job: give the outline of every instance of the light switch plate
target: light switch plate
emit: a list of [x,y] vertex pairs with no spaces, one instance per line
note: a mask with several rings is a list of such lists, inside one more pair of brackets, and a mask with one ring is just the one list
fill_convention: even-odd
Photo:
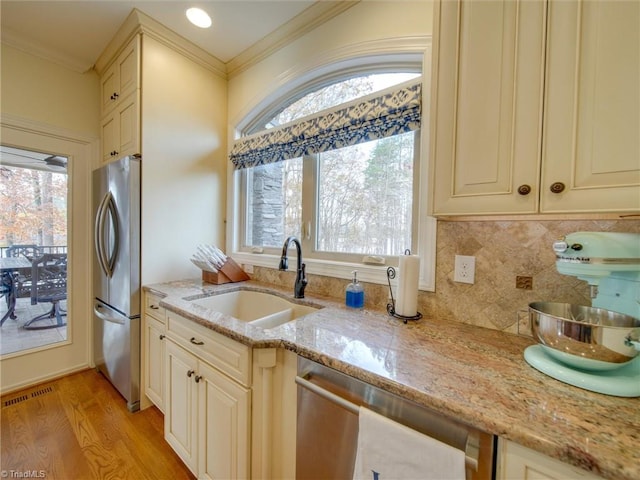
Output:
[[456,255],[455,260],[454,281],[460,283],[475,284],[475,256],[470,256]]

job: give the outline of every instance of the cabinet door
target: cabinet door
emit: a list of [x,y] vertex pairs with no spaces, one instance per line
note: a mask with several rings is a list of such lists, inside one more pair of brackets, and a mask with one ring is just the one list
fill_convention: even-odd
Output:
[[435,11],[431,122],[432,214],[443,215],[490,213],[529,213],[537,211],[540,148],[544,50],[545,3],[513,0],[467,1],[438,1]]
[[198,478],[225,479],[239,479],[248,478],[249,473],[250,409],[250,392],[215,369],[201,362],[199,373],[199,410],[200,440]]
[[139,104],[137,97],[137,92],[134,92],[122,100],[118,106],[117,110],[119,133],[118,158],[126,155],[130,155],[140,153],[139,142],[140,137],[139,124],[140,115]]
[[598,480],[600,477],[576,467],[567,464],[507,440],[500,439],[498,466],[496,480],[524,479],[539,480]]
[[197,475],[198,409],[198,392],[197,385],[194,380],[197,369],[197,359],[168,339],[166,345],[165,368],[166,378],[165,393],[166,397],[165,408],[164,429],[165,439],[172,447],[193,473]]
[[161,322],[145,314],[145,356],[144,360],[145,378],[144,393],[160,410],[164,412],[164,382],[165,360],[165,325]]
[[117,106],[119,102],[138,88],[139,84],[140,69],[139,52],[139,36],[136,36],[123,50],[101,77],[101,101],[102,116],[104,116]]
[[119,147],[119,134],[118,136],[119,129],[118,118],[112,114],[103,119],[102,126],[102,162],[108,162],[117,158],[115,154]]
[[117,67],[117,63],[113,63],[101,77],[101,99],[102,97],[101,109],[102,115],[104,115],[115,106],[116,98],[115,94],[117,93],[119,81]]
[[123,157],[124,156],[140,153],[140,112],[138,98],[138,90],[124,99],[120,101],[116,109],[112,110],[103,120],[102,125],[102,158],[103,162],[109,162]]
[[[640,2],[595,2],[571,0],[553,1],[549,3],[548,50],[545,105],[541,210],[547,212],[581,212],[636,211],[640,209]],[[564,192],[553,194],[549,187],[556,181],[565,185]]]
[[139,86],[139,74],[140,70],[139,51],[139,45],[140,39],[137,35],[127,46],[118,57],[117,62],[117,67],[119,72],[118,81],[118,94],[120,99],[124,98],[135,91]]

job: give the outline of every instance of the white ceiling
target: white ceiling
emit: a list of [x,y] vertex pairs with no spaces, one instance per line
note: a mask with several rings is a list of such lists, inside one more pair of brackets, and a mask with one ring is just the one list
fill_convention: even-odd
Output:
[[[53,58],[74,70],[85,71],[91,68],[101,53],[134,7],[226,63],[270,33],[276,30],[316,2],[312,0],[144,0],[140,1],[122,0],[80,0],[72,1],[50,0],[1,0],[0,7],[2,42],[41,56]],[[184,13],[189,6],[197,6],[206,10],[213,18],[213,26],[207,30],[190,25]]]

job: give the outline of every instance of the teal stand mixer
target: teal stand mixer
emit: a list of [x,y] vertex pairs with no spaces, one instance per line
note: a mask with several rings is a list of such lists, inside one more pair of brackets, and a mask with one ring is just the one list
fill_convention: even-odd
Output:
[[627,397],[639,397],[640,391],[640,234],[607,232],[575,232],[554,243],[553,247],[556,254],[556,266],[559,273],[576,277],[589,283],[592,300],[592,306],[545,302],[535,302],[529,305],[532,332],[539,343],[528,347],[524,352],[525,359],[531,366],[546,374],[563,382],[585,389],[608,395]]

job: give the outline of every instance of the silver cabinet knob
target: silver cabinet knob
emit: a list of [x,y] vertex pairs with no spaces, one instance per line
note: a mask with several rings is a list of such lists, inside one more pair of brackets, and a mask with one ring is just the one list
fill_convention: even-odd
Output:
[[564,238],[559,240],[558,240],[553,243],[553,250],[557,253],[563,253],[568,249],[568,245]]

